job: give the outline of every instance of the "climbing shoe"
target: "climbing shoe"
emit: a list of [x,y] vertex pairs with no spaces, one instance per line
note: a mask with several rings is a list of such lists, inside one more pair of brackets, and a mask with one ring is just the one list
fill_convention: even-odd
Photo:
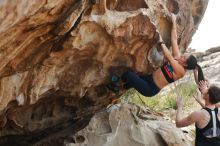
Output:
[[116,76],[117,75],[112,75],[111,78],[111,82],[116,83],[119,81],[120,77]]

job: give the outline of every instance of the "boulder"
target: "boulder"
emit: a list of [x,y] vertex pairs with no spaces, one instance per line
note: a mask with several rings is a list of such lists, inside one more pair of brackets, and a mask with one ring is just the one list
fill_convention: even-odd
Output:
[[170,14],[171,12],[177,15],[178,37],[178,42],[181,49],[184,52],[191,40],[192,36],[196,31],[205,11],[208,1],[206,0],[168,0],[164,1],[158,0],[58,0],[0,0],[0,107],[1,111],[0,116],[0,145],[40,145],[44,143],[51,143],[51,145],[62,143],[63,138],[68,134],[68,130],[76,132],[86,126],[93,115],[97,112],[103,109],[116,98],[118,98],[126,91],[121,89],[117,95],[106,87],[110,80],[111,75],[115,74],[120,76],[126,70],[131,69],[140,74],[149,73],[160,66],[163,61],[163,54],[157,45],[159,33],[161,34],[167,46],[170,47],[170,31],[171,27]]
[[152,110],[143,108],[129,104],[117,104],[119,105],[114,105],[109,109],[98,113],[93,117],[88,125],[82,130],[74,134],[65,140],[65,146],[190,146],[193,144],[184,133],[173,124],[164,119],[161,113],[153,112]]

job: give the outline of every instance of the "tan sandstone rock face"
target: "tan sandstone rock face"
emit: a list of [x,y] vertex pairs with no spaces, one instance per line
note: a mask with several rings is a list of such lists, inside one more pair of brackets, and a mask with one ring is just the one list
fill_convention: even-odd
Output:
[[188,138],[183,133],[180,129],[176,128],[173,124],[163,119],[163,118],[159,113],[153,112],[148,109],[144,109],[139,107],[127,104],[115,105],[109,110],[98,113],[94,116],[86,128],[69,137],[69,139],[65,140],[65,146],[192,146],[192,142],[188,140]]
[[132,69],[139,73],[145,73],[150,72],[160,66],[163,60],[163,54],[157,46],[158,36],[159,31],[168,47],[170,44],[170,31],[171,27],[170,16],[171,11],[177,15],[179,44],[183,52],[186,49],[204,14],[208,1],[206,0],[145,0],[30,0],[0,0],[0,107],[1,111],[0,122],[0,145],[7,145],[9,141],[18,145],[39,144],[39,141],[45,142],[48,138],[58,140],[51,135],[59,137],[62,130],[62,136],[69,132],[64,129],[73,129],[77,131],[85,126],[93,114],[104,108],[110,103],[112,98],[117,98],[125,91],[123,90],[117,95],[108,90],[105,85],[109,82],[111,74],[120,74],[128,69]]

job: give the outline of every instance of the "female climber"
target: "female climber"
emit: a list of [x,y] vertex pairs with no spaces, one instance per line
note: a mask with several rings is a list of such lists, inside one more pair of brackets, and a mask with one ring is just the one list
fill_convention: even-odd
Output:
[[[176,20],[176,16],[173,14],[171,14],[172,25],[171,36],[172,55],[164,43],[161,36],[160,35],[159,44],[164,54],[165,59],[167,60],[159,69],[155,70],[152,74],[139,76],[135,73],[131,71],[128,71],[122,74],[121,78],[124,83],[123,87],[126,89],[133,88],[134,88],[140,93],[145,96],[150,97],[154,96],[155,95],[164,87],[170,83],[171,83],[181,78],[185,75],[186,71],[186,69],[192,70],[198,67],[197,61],[195,57],[192,55],[189,56],[181,55],[178,45],[177,41]],[[199,70],[198,69],[198,74],[201,74]]]

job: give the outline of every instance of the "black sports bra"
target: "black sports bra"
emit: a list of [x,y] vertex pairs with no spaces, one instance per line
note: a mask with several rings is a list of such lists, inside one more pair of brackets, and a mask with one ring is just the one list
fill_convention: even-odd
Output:
[[170,83],[174,82],[173,75],[173,69],[169,63],[170,62],[166,62],[161,66],[161,70],[164,76],[169,83]]

